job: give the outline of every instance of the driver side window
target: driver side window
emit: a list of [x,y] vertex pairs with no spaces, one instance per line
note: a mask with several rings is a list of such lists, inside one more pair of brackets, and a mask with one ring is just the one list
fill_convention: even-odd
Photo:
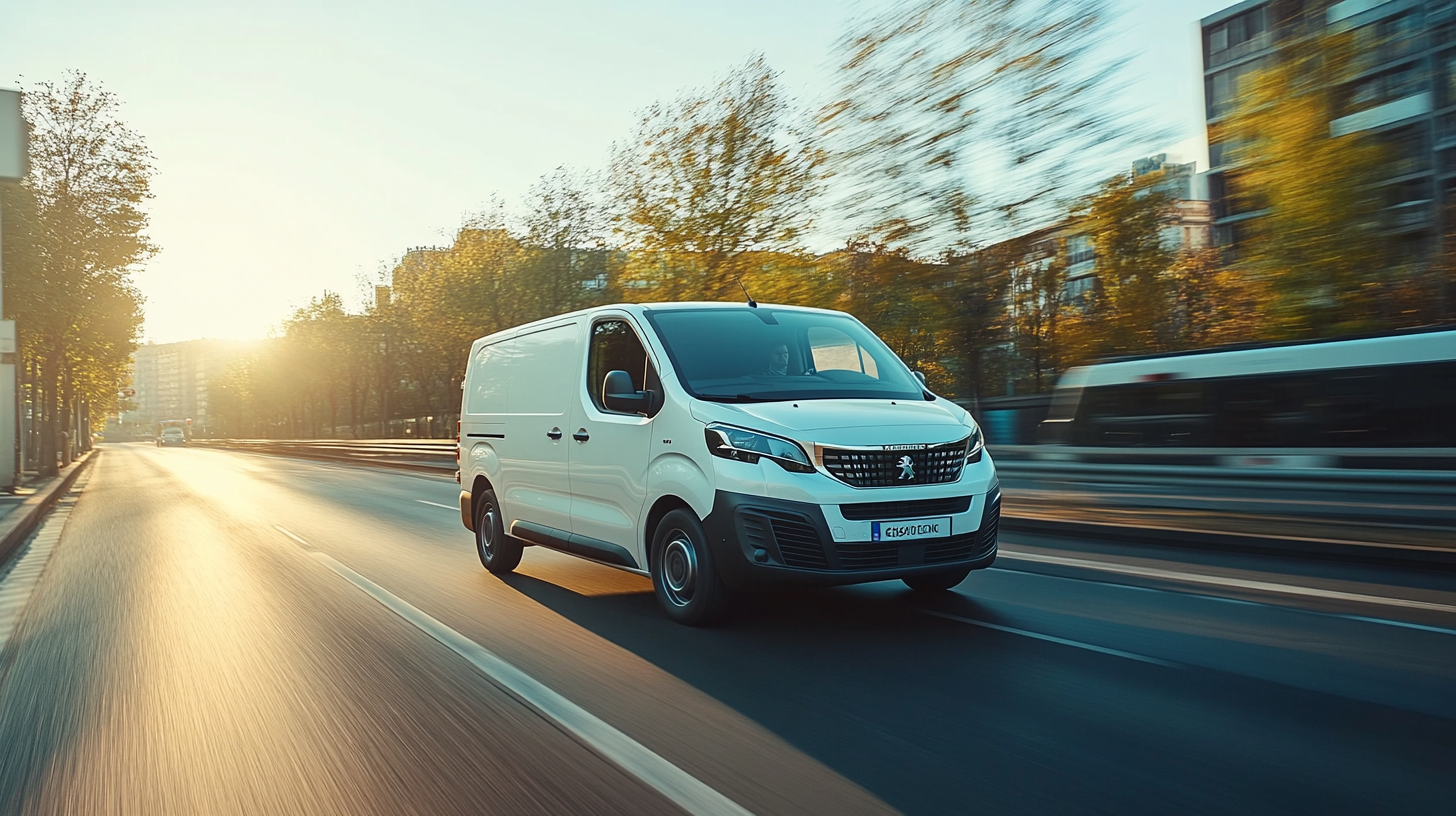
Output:
[[808,331],[808,340],[815,370],[819,372],[839,370],[857,372],[878,380],[877,365],[873,357],[845,333],[837,329],[825,327],[811,327]]
[[625,371],[631,376],[633,389],[637,391],[661,389],[657,376],[637,335],[625,320],[609,319],[593,324],[587,370],[587,387],[593,402],[600,411],[611,412],[605,405],[603,397],[603,386],[607,373],[616,370]]

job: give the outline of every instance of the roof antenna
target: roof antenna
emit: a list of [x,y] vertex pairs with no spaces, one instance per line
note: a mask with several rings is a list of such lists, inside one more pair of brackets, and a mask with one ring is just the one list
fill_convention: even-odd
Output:
[[735,276],[735,280],[743,291],[747,299],[747,305],[751,308],[757,308],[758,304],[752,297],[743,283],[740,276]]

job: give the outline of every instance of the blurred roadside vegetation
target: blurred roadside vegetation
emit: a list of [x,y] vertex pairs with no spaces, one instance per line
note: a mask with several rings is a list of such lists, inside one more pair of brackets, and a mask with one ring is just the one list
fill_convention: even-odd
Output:
[[22,401],[30,401],[34,415],[26,445],[30,463],[42,476],[55,475],[59,463],[69,462],[73,447],[89,448],[89,440],[82,438],[88,416],[103,416],[118,402],[118,394],[130,377],[129,361],[142,321],[142,300],[129,273],[156,251],[145,233],[148,218],[143,205],[151,196],[152,157],[142,137],[121,121],[119,99],[82,73],[70,72],[58,82],[41,82],[23,89],[23,113],[30,126],[30,175],[18,184],[0,184],[0,222],[3,226],[4,317],[17,323],[16,375]]
[[[399,435],[408,416],[411,435],[451,435],[464,359],[473,338],[572,309],[623,301],[743,299],[841,309],[860,317],[941,394],[961,401],[1045,391],[1065,368],[1100,357],[1192,349],[1227,343],[1320,337],[1425,324],[1453,318],[1451,255],[1396,259],[1380,239],[1382,203],[1371,173],[1388,158],[1368,135],[1329,136],[1336,105],[1328,75],[1350,70],[1348,35],[1314,34],[1292,44],[1284,60],[1246,80],[1237,112],[1223,121],[1220,136],[1239,144],[1239,207],[1262,214],[1239,253],[1166,241],[1177,207],[1159,173],[1116,173],[1155,135],[1128,130],[1120,63],[1098,49],[1113,18],[1108,2],[1068,4],[1046,0],[914,1],[854,22],[837,47],[837,97],[816,111],[793,100],[763,57],[752,57],[711,87],[690,89],[644,110],[600,173],[561,168],[542,178],[515,213],[500,205],[463,225],[450,246],[412,250],[371,284],[379,296],[356,314],[330,293],[294,313],[273,345],[235,366],[213,392],[228,432],[240,436]],[[1095,256],[1096,280],[1074,297],[1067,288],[1068,235],[1086,236]],[[844,235],[838,249],[824,250],[825,236]]]
[[[225,435],[260,437],[450,435],[468,345],[479,336],[553,314],[619,301],[743,299],[843,309],[864,321],[941,394],[961,401],[1046,391],[1065,368],[1100,357],[1191,349],[1234,342],[1311,338],[1428,324],[1456,317],[1456,243],[1429,254],[1404,254],[1383,239],[1391,208],[1373,180],[1394,156],[1366,133],[1330,137],[1339,77],[1358,68],[1349,35],[1319,31],[1290,38],[1278,61],[1244,79],[1237,107],[1216,126],[1238,169],[1228,205],[1252,217],[1236,252],[1165,239],[1180,210],[1159,172],[1119,173],[1161,136],[1133,130],[1122,60],[1105,52],[1113,6],[1108,0],[909,0],[853,20],[834,51],[835,90],[822,106],[795,101],[764,57],[752,56],[707,87],[688,88],[641,111],[599,170],[559,168],[546,175],[513,207],[498,201],[460,226],[448,246],[408,249],[362,286],[364,306],[352,310],[338,293],[325,293],[287,318],[280,333],[212,382],[211,401]],[[27,90],[27,114],[37,129],[31,180],[5,189],[6,311],[21,322],[22,368],[51,429],[67,429],[84,402],[100,411],[115,398],[137,330],[140,303],[126,272],[154,251],[144,235],[151,158],[140,138],[119,122],[116,100],[77,74]],[[1090,245],[1096,279],[1073,292],[1068,277]]]

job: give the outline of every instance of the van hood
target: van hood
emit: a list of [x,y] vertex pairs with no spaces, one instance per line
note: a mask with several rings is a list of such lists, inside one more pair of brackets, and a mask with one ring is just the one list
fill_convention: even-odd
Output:
[[871,444],[938,443],[960,440],[967,434],[971,419],[965,410],[943,399],[931,402],[875,399],[854,400],[838,399],[766,402],[762,403],[716,403],[694,399],[691,414],[704,423],[721,422],[805,440],[834,444]]

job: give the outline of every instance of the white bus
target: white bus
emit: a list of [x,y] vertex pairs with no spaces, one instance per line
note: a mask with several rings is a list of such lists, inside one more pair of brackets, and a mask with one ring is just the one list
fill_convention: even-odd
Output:
[[1414,447],[1456,447],[1456,329],[1447,328],[1365,338],[1285,344],[1130,358],[1070,369],[1057,383],[1048,417],[1039,431],[1039,441],[1093,447],[1165,446],[1261,448]]

